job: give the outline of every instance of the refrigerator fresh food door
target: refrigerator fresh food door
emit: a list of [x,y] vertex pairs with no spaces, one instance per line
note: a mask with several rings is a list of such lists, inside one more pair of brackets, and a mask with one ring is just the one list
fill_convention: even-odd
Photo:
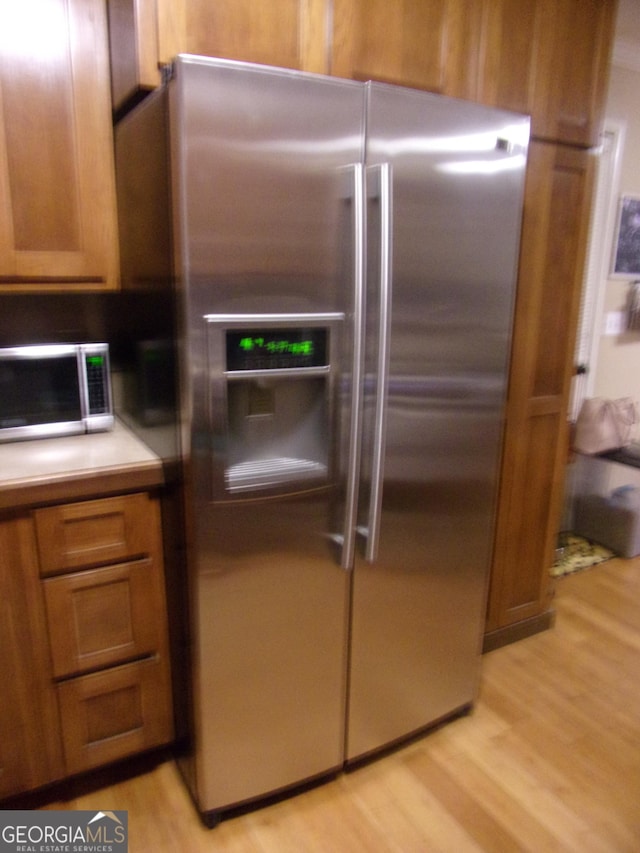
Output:
[[357,293],[362,286],[362,202],[363,87],[354,83],[216,60],[182,56],[172,82],[173,152],[180,285],[185,309],[183,341],[185,449],[192,496],[187,522],[192,530],[196,797],[201,811],[214,813],[264,796],[339,768],[343,764],[349,588],[354,521],[345,522],[354,499],[359,429],[351,388],[358,383]]
[[368,269],[364,447],[359,528],[363,542],[354,569],[347,757],[351,762],[471,705],[476,690],[487,577],[492,545],[497,471],[501,434],[528,131],[526,118],[458,101],[378,84],[369,84],[366,164],[368,187]]

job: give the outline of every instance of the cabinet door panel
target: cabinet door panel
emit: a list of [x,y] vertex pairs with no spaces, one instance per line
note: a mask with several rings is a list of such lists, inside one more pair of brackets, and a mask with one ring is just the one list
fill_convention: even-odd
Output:
[[543,0],[545,19],[542,25],[545,38],[539,45],[539,66],[536,75],[536,99],[534,105],[534,133],[540,137],[586,146],[598,144],[603,115],[616,4],[615,0]]
[[485,4],[485,15],[483,25],[483,47],[481,65],[481,84],[479,96],[481,101],[487,104],[527,114],[532,113],[535,84],[536,56],[540,34],[539,0],[494,0]]
[[480,75],[479,99],[485,103],[532,115],[532,134],[539,138],[586,146],[597,144],[604,105],[616,2],[609,0],[486,0],[483,23],[483,41]]
[[57,678],[122,662],[154,652],[160,645],[159,614],[163,614],[162,599],[158,589],[159,574],[148,558],[134,563],[129,563],[47,579],[44,583],[54,674]]
[[40,596],[34,529],[30,518],[20,516],[0,519],[0,682],[2,686],[2,698],[0,702],[0,798],[42,785],[62,776],[62,763],[57,706],[49,669],[46,627]]
[[420,3],[408,0],[391,3],[386,0],[335,0],[333,7],[333,32],[331,70],[332,75],[360,79],[377,79],[459,97],[473,98],[476,90],[479,30],[481,19],[481,4],[471,4],[457,0],[426,0]]
[[23,0],[19,3],[0,3],[0,285],[16,290],[58,286],[100,288],[115,287],[117,279],[114,172],[112,153],[105,12],[101,0]]
[[269,3],[256,3],[252,0],[236,0],[212,4],[209,0],[190,0],[187,9],[187,42],[190,52],[295,68],[299,66],[298,18],[300,3],[296,0],[275,0]]
[[549,574],[557,539],[568,448],[568,402],[573,366],[573,352],[582,279],[583,261],[589,219],[595,156],[579,149],[536,142],[531,145],[526,187],[518,289],[516,305],[498,519],[487,628],[490,632],[542,614],[549,607],[552,584]]
[[158,86],[162,80],[158,65],[159,51],[158,18],[155,0],[107,0],[110,51],[111,84],[112,100],[115,108],[135,94],[138,88],[152,89]]
[[121,109],[142,90],[154,88],[159,83],[157,65],[167,65],[178,53],[190,53],[292,68],[319,73],[328,73],[327,31],[330,14],[330,0],[271,0],[267,3],[253,0],[158,0],[108,0],[111,47],[112,84],[114,108]]

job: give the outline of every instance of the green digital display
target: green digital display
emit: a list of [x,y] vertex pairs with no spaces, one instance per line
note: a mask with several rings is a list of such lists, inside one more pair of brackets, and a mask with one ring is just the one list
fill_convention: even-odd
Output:
[[323,328],[292,328],[288,329],[252,329],[227,331],[227,370],[255,370],[321,366],[327,363],[327,330]]
[[274,354],[276,353],[309,356],[313,356],[314,346],[314,340],[292,341],[288,339],[268,340],[261,336],[256,337],[252,336],[248,336],[242,338],[239,342],[240,349],[246,352],[260,351],[264,349],[267,353]]
[[104,356],[100,355],[90,355],[86,357],[86,362],[88,365],[99,366],[101,367],[104,363]]

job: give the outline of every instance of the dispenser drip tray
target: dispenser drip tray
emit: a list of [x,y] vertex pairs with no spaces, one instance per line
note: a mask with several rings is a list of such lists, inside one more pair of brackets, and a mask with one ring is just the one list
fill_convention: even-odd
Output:
[[276,487],[288,484],[300,483],[306,485],[312,480],[321,481],[327,478],[327,466],[319,462],[311,460],[286,457],[274,457],[262,460],[249,460],[229,466],[225,473],[225,484],[228,492],[235,492]]

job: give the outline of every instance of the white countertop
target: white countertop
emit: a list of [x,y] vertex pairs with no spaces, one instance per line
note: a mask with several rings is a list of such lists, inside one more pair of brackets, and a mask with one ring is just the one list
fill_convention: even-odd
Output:
[[43,488],[106,475],[112,479],[119,474],[126,475],[141,474],[146,482],[162,483],[162,464],[160,459],[122,423],[117,420],[114,429],[108,432],[5,443],[0,444],[0,492],[5,498],[1,503],[7,506],[11,505],[9,494],[17,490],[23,492],[35,487],[41,495]]

